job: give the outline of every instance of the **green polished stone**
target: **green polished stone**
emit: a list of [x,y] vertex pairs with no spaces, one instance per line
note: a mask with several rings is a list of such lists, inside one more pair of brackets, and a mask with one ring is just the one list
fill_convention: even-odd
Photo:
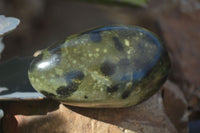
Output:
[[32,61],[28,74],[31,83],[34,88],[46,96],[60,101],[66,104],[76,106],[85,107],[108,108],[128,107],[139,103],[153,95],[161,86],[165,81],[169,72],[170,64],[167,52],[162,44],[156,36],[147,30],[134,26],[110,26],[108,27],[102,27],[68,37],[64,42],[56,45],[53,45],[48,48],[43,50],[41,54]]

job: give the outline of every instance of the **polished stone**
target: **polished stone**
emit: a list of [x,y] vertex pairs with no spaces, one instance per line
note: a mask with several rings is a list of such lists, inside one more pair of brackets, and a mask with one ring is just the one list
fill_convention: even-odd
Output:
[[58,100],[66,104],[77,106],[86,107],[109,108],[128,107],[139,103],[153,95],[161,86],[165,81],[169,72],[170,64],[169,58],[166,50],[158,38],[151,32],[142,28],[134,26],[119,26],[102,27],[98,28],[68,37],[63,43],[57,44],[46,49],[37,57],[33,61],[30,66],[29,73],[29,78],[33,87],[48,97]]

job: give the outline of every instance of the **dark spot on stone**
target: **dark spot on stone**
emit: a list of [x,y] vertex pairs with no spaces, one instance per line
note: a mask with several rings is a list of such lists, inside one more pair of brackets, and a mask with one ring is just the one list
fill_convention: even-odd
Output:
[[45,91],[40,91],[40,92],[49,98],[52,98],[56,96],[57,95],[52,94],[54,93],[49,93]]
[[125,90],[127,91],[124,91],[121,97],[123,98],[121,99],[126,99],[130,94],[130,90]]
[[88,96],[84,96],[85,99],[88,99]]
[[80,84],[75,83],[71,83],[67,86],[63,86],[59,87],[56,91],[59,96],[64,98],[69,96],[73,93],[78,89],[78,85]]
[[84,77],[84,73],[83,72],[78,70],[76,70],[68,72],[65,76],[65,78],[68,83],[72,82],[73,79],[80,80],[82,80]]
[[119,40],[117,37],[113,37],[114,44],[116,49],[119,51],[123,51],[124,49],[123,45]]
[[102,73],[106,76],[108,76],[114,74],[116,70],[116,65],[114,63],[107,61],[106,61],[101,65],[100,69]]
[[107,88],[107,92],[111,93],[115,92],[119,89],[118,85],[115,85]]
[[130,61],[126,58],[121,59],[118,63],[120,65],[118,66],[126,67],[130,65]]
[[97,32],[91,32],[90,35],[90,39],[94,42],[100,42],[102,40],[101,35],[99,31],[95,31]]

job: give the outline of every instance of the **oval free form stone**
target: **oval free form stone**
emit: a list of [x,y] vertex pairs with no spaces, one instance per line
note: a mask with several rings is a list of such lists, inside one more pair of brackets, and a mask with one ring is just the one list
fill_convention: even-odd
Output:
[[62,43],[52,46],[42,51],[42,53],[34,59],[30,66],[29,73],[29,78],[31,83],[34,88],[46,96],[60,101],[69,105],[85,107],[112,108],[125,107],[135,105],[148,98],[152,95],[159,89],[166,79],[170,67],[170,63],[167,52],[159,40],[150,32],[142,28],[129,26],[110,26],[108,27],[102,27],[69,37]]

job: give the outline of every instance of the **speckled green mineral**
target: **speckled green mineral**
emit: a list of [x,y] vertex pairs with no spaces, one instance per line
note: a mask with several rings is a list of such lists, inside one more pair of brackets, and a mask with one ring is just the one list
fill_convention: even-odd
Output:
[[38,56],[34,59],[30,66],[29,73],[29,78],[31,83],[34,88],[46,96],[60,101],[69,105],[85,107],[109,108],[128,107],[137,104],[153,95],[161,86],[166,80],[170,66],[170,63],[167,52],[159,40],[150,32],[142,28],[129,26],[111,26],[107,27],[102,27],[69,37],[63,43],[52,46],[46,49]]

